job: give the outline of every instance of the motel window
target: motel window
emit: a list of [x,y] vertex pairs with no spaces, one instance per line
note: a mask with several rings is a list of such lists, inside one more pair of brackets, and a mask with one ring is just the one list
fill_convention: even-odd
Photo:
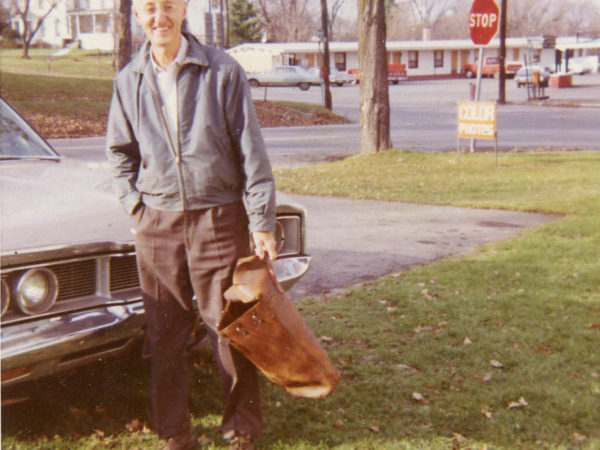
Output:
[[418,63],[418,51],[409,51],[408,54],[408,67],[411,68],[418,68],[419,64]]
[[435,50],[434,53],[434,67],[436,68],[440,68],[444,66],[444,54],[443,50]]
[[346,69],[346,54],[344,53],[335,53],[334,57],[335,67],[337,70],[341,71],[345,71]]

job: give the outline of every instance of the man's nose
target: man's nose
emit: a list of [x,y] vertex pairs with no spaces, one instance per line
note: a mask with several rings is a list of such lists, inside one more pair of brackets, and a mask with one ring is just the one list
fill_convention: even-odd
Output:
[[167,17],[166,9],[163,7],[157,7],[155,11],[155,20],[157,23],[158,24],[162,23]]

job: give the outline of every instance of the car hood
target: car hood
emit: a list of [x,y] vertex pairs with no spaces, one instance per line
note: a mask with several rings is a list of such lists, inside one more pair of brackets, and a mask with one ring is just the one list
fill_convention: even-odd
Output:
[[78,161],[63,158],[59,161],[40,160],[24,161],[5,161],[0,164],[1,214],[1,249],[3,254],[24,252],[29,249],[108,241],[133,241],[131,220],[122,208],[111,188],[110,178],[107,166],[103,164],[85,164]]

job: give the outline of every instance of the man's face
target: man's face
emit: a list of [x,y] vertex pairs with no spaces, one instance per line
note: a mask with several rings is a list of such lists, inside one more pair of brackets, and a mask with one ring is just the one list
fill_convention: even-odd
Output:
[[141,26],[153,46],[165,48],[179,44],[181,28],[186,12],[186,5],[184,0],[134,0],[134,12],[136,19]]

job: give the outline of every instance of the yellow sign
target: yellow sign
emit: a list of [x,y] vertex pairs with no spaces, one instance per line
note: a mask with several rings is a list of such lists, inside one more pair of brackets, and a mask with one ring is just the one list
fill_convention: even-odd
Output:
[[497,105],[495,101],[462,101],[458,103],[457,113],[458,115],[458,138],[493,139],[497,138]]

